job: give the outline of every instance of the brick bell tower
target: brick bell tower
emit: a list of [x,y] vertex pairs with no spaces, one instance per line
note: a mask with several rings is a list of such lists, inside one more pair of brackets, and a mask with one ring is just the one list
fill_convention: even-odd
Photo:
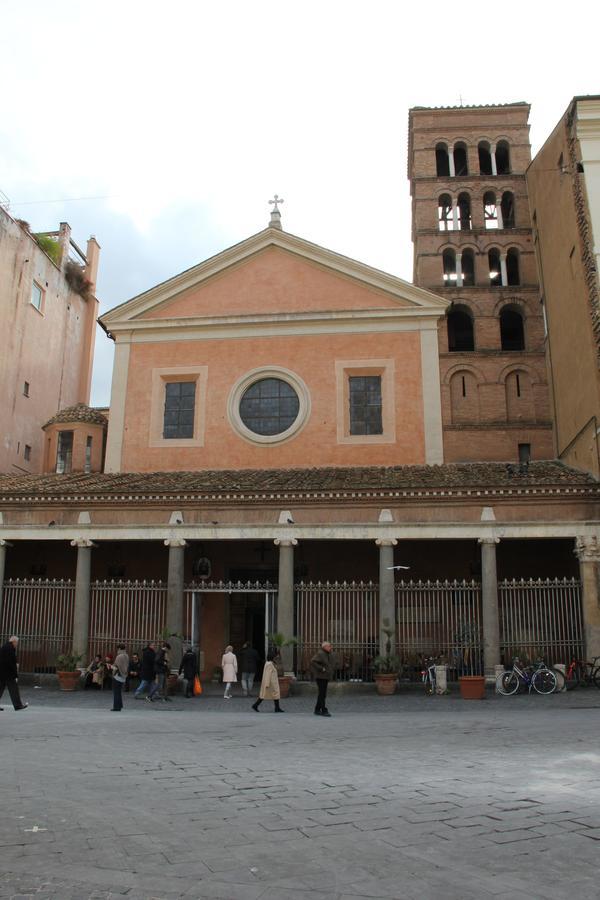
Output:
[[521,102],[495,106],[433,108],[413,107],[409,113],[408,173],[411,185],[415,283],[452,301],[446,319],[440,322],[439,344],[445,462],[503,460],[514,462],[554,457],[544,346],[544,324],[540,305],[525,173],[531,159],[528,118],[530,106]]

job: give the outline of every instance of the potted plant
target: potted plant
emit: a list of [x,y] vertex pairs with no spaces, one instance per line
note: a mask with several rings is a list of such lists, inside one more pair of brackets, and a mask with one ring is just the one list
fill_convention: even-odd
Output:
[[[462,624],[454,637],[455,644],[460,648],[462,667],[481,672],[480,629],[473,623],[467,622]],[[469,700],[485,698],[485,677],[481,675],[458,675],[459,687],[461,698]]]
[[391,641],[395,633],[395,629],[389,625],[389,620],[384,620],[382,630],[386,636],[385,653],[375,657],[373,661],[374,673],[374,677],[376,685],[377,693],[381,695],[390,695],[395,693],[401,665],[400,657],[392,653]]
[[274,661],[277,671],[279,682],[281,699],[289,696],[290,688],[293,677],[284,673],[283,664],[281,656],[281,650],[286,647],[297,646],[298,640],[294,637],[286,638],[284,634],[280,632],[274,632],[266,635],[272,648],[276,651],[276,657]]
[[56,673],[58,678],[60,690],[65,691],[74,691],[81,677],[81,673],[79,667],[82,657],[72,652],[66,654],[62,654],[57,657],[57,664]]

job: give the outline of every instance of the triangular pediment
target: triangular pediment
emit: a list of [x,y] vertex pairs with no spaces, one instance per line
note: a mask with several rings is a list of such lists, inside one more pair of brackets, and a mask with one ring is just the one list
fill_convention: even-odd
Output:
[[442,315],[449,304],[440,297],[401,279],[274,228],[267,229],[110,310],[101,317],[102,325],[110,331],[176,321],[187,322],[228,318],[350,313],[366,314],[371,310],[397,312],[418,317]]

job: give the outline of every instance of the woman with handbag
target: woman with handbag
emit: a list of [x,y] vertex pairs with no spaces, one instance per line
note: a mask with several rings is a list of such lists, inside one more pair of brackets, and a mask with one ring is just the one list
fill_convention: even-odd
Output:
[[196,656],[191,647],[188,647],[183,655],[179,669],[179,675],[183,675],[185,682],[185,697],[189,698],[193,697],[194,681],[195,677],[198,673],[198,666]]
[[127,677],[129,670],[129,658],[124,644],[118,645],[117,655],[112,665],[113,706],[111,711],[119,711],[123,708],[122,695],[122,689]]

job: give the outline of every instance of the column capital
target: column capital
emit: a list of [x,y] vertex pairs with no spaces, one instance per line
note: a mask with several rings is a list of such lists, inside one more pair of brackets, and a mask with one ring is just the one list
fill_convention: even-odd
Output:
[[186,548],[187,544],[186,540],[182,539],[165,539],[163,544],[167,547],[172,548]]
[[281,539],[277,538],[279,539],[274,539],[274,545],[281,547],[294,547],[298,545],[298,540],[294,538],[289,538]]
[[577,537],[574,552],[580,562],[600,562],[600,539],[595,536]]
[[98,546],[92,540],[84,538],[75,539],[71,540],[70,544],[72,547],[83,548],[90,548]]
[[490,544],[488,545],[497,544],[500,542],[500,538],[493,536],[486,536],[478,539],[478,544]]
[[399,540],[392,538],[379,538],[375,540],[376,545],[380,547],[392,547],[397,546]]

